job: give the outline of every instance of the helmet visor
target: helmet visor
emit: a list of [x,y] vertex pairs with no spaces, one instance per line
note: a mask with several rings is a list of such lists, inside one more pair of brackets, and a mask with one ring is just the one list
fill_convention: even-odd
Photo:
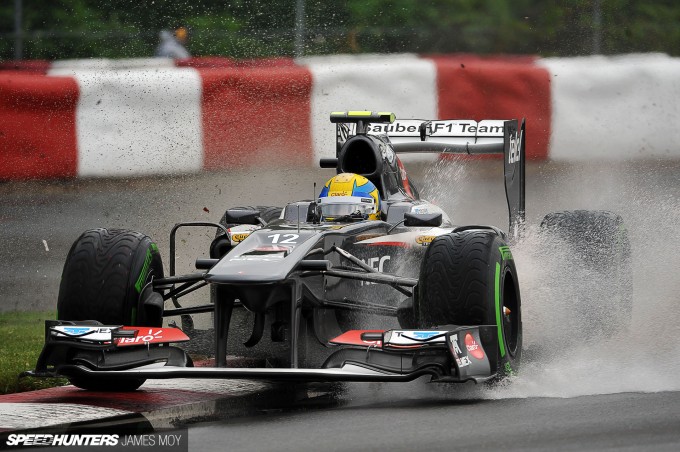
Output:
[[374,201],[372,198],[368,198],[344,196],[342,197],[325,197],[319,199],[319,204],[321,211],[322,217],[328,219],[332,219],[352,215],[360,216],[365,218],[370,214],[375,213]]

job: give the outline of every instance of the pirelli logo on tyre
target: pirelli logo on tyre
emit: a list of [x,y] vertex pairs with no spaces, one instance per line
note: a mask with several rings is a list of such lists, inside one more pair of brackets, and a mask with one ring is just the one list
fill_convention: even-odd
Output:
[[499,247],[499,250],[504,261],[505,260],[512,260],[513,258],[512,252],[510,250],[509,246],[503,246]]

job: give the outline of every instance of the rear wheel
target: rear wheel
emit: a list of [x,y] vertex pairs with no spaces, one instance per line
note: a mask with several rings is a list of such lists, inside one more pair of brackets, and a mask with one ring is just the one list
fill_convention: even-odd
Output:
[[555,212],[546,215],[541,224],[541,230],[550,257],[566,268],[550,285],[556,289],[554,295],[560,303],[568,304],[578,320],[577,328],[588,337],[603,335],[609,336],[630,325],[632,317],[633,297],[631,247],[627,232],[622,219],[619,215],[608,211],[575,210]]
[[[64,266],[57,305],[57,319],[71,321],[94,320],[106,325],[129,325],[162,326],[163,298],[157,293],[153,292],[148,284],[152,278],[163,278],[163,270],[161,258],[157,245],[147,236],[133,231],[101,228],[85,231],[75,242],[69,252]],[[74,378],[70,381],[80,388],[93,390],[126,391],[137,389],[145,380],[141,379],[127,380],[86,380]]]
[[421,265],[418,294],[415,313],[419,326],[424,328],[440,325],[451,324],[463,326],[496,325],[498,338],[497,376],[503,377],[519,371],[522,349],[521,301],[515,264],[507,243],[497,233],[487,230],[468,230],[440,236],[433,240],[427,249]]

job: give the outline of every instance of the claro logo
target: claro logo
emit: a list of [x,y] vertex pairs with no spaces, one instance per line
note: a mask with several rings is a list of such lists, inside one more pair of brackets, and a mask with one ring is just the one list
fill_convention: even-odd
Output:
[[465,337],[465,344],[468,351],[471,356],[479,360],[484,359],[484,353],[482,348],[476,341],[473,336],[468,332]]
[[120,338],[119,345],[124,344],[143,344],[148,342],[151,343],[157,340],[163,339],[163,330],[159,329],[155,331],[153,329],[149,329],[147,334],[142,334],[141,330],[136,337],[132,338]]

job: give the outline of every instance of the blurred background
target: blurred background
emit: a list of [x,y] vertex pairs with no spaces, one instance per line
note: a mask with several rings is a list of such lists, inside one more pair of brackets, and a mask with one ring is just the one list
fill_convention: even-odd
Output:
[[97,0],[5,0],[0,5],[0,59],[129,58],[151,56],[159,42],[159,30],[185,27],[189,32],[186,48],[194,56],[216,55],[240,58],[346,53],[378,53],[401,52],[434,53],[468,52],[480,54],[530,54],[544,56],[563,56],[641,52],[663,52],[673,56],[680,54],[680,2],[673,0],[562,0],[551,2],[536,0],[332,0],[171,0],[102,2]]

